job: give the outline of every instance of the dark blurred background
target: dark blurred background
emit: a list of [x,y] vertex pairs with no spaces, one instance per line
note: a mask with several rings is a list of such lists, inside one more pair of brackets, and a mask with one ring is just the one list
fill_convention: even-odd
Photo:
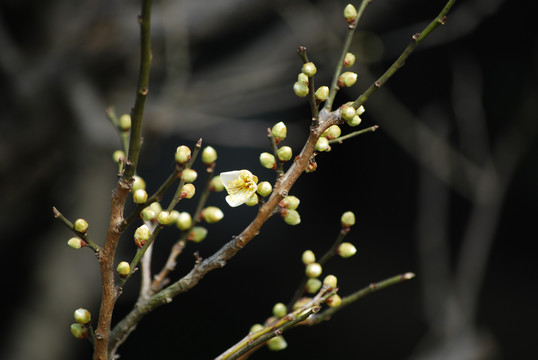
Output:
[[[367,297],[318,326],[294,329],[285,334],[289,348],[277,354],[261,349],[251,359],[502,359],[533,358],[537,351],[535,325],[537,321],[534,251],[538,175],[537,34],[533,26],[536,7],[534,1],[472,0],[457,2],[444,24],[420,45],[397,74],[367,102],[363,126],[380,125],[379,131],[349,140],[318,156],[318,171],[301,177],[291,192],[300,198],[301,225],[291,227],[275,216],[266,223],[259,236],[222,269],[210,273],[197,287],[146,317],[120,350],[121,359],[212,359],[242,338],[253,323],[266,320],[274,303],[289,301],[302,277],[301,252],[308,248],[321,256],[337,237],[341,212],[352,210],[358,222],[347,237],[359,250],[352,259],[332,259],[323,269],[338,276],[341,296],[393,275],[413,270],[417,278]],[[15,360],[53,360],[91,357],[91,346],[70,336],[73,310],[86,307],[97,317],[100,292],[98,265],[89,250],[74,251],[65,245],[71,234],[51,213],[54,205],[70,219],[87,218],[93,240],[100,244],[106,231],[110,201],[117,170],[110,154],[121,145],[103,110],[113,104],[118,114],[128,113],[133,105],[137,73],[139,31],[136,19],[140,1],[2,1],[0,5],[0,186],[2,190],[3,300],[1,359]],[[248,168],[262,180],[274,180],[274,174],[258,165],[259,152],[270,150],[265,130],[280,120],[288,125],[287,143],[297,154],[308,133],[309,113],[307,102],[294,96],[292,87],[301,66],[296,47],[303,44],[318,68],[315,85],[328,85],[347,30],[341,14],[346,1],[187,0],[155,2],[153,18],[153,61],[139,174],[146,179],[150,192],[171,172],[175,148],[182,144],[192,147],[199,137],[218,150],[217,172]],[[357,56],[358,83],[338,95],[336,105],[355,98],[391,64],[415,34],[440,12],[445,1],[372,1],[358,29],[351,49]],[[221,193],[211,195],[209,202],[224,209],[223,222],[209,226],[209,237],[200,245],[188,244],[173,279],[177,279],[192,267],[196,249],[206,258],[234,236],[256,215],[253,207],[228,208]],[[171,228],[165,230],[155,245],[154,269],[159,269],[180,231]],[[116,320],[129,311],[139,291],[132,280],[117,303]],[[135,249],[129,233],[119,247],[119,258],[129,260]],[[194,210],[195,200],[180,202],[179,210]]]

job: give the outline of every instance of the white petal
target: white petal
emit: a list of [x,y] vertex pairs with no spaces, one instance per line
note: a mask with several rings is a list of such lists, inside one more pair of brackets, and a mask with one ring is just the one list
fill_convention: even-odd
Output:
[[232,182],[239,177],[241,171],[237,170],[236,171],[222,172],[220,175],[221,180],[226,189],[228,188],[228,184],[231,182]]

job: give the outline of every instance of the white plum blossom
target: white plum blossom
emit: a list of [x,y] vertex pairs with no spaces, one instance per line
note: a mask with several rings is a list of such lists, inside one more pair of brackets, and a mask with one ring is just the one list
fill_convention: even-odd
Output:
[[224,172],[220,174],[222,182],[229,195],[225,197],[227,202],[231,207],[236,207],[245,203],[256,191],[258,186],[257,187],[258,178],[249,171],[247,170],[238,170],[234,171]]

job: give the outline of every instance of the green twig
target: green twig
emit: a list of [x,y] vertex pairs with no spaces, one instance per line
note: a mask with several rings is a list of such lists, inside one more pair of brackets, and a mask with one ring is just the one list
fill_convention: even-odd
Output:
[[[308,89],[309,87],[308,98],[309,102],[312,116],[312,126],[317,126],[319,121],[319,115],[318,104],[315,97],[315,93],[314,76],[310,77],[309,75],[308,80]],[[301,58],[304,64],[309,62],[306,51],[306,47],[302,46],[298,46],[298,54]]]
[[275,159],[277,166],[277,170],[276,168],[278,178],[282,176],[284,174],[283,167],[283,161],[280,160],[278,156],[278,147],[276,143],[275,139],[270,128],[267,128],[267,136],[270,142]]
[[92,241],[89,237],[87,233],[81,233],[75,230],[73,223],[66,218],[60,211],[58,211],[56,207],[53,207],[53,216],[58,219],[62,221],[71,231],[85,242],[87,247],[88,247],[96,253],[96,254],[100,252],[100,247]]
[[337,138],[335,139],[329,140],[329,144],[340,143],[344,142],[343,141],[359,135],[367,133],[376,131],[379,127],[378,125],[376,125],[356,131]]

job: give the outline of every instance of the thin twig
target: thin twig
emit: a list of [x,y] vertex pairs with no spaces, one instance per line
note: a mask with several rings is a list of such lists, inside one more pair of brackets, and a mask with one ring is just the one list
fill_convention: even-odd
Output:
[[87,247],[88,247],[95,252],[93,253],[99,253],[100,249],[100,247],[92,241],[89,237],[87,233],[81,233],[75,230],[73,223],[66,218],[60,211],[58,211],[56,207],[53,207],[53,215],[56,219],[57,218],[63,222],[71,231],[85,242]]
[[329,140],[329,144],[342,143],[343,141],[354,137],[360,135],[370,132],[372,132],[376,131],[379,127],[378,125],[376,125],[356,131],[337,138],[335,139]]

